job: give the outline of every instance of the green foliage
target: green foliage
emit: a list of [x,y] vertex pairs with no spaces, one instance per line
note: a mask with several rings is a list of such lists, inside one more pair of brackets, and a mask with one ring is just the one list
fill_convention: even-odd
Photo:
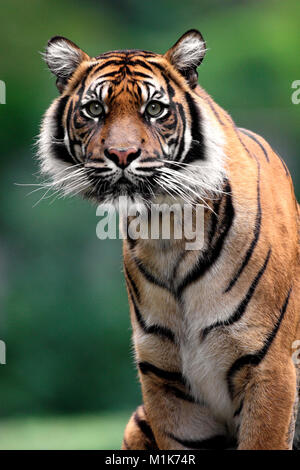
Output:
[[[42,195],[39,191],[26,196],[34,188],[15,186],[14,183],[36,183],[37,164],[33,160],[34,151],[33,144],[43,112],[57,93],[54,81],[39,54],[50,37],[59,34],[71,38],[92,56],[113,48],[138,48],[164,52],[189,28],[199,28],[207,40],[208,53],[199,71],[199,81],[215,99],[231,113],[239,126],[251,128],[265,136],[286,160],[292,172],[298,193],[300,189],[298,151],[300,146],[299,123],[299,108],[291,103],[291,83],[299,78],[299,24],[300,4],[297,0],[281,1],[225,1],[168,0],[145,2],[135,0],[108,2],[63,0],[59,2],[11,0],[0,4],[1,79],[7,83],[7,105],[0,105],[1,171],[2,190],[0,196],[2,227],[0,242],[1,265],[0,272],[0,338],[7,342],[7,366],[1,366],[0,411],[1,416],[87,412],[112,409],[134,409],[141,399],[131,352],[128,307],[122,272],[121,245],[119,241],[98,241],[95,232],[97,220],[94,207],[76,198],[68,200],[46,198],[33,207]],[[87,421],[74,421],[70,418],[64,428],[64,420],[57,422],[58,428],[74,430],[82,426],[82,435],[90,425]],[[90,440],[74,442],[74,447],[96,445],[97,419],[91,427]],[[24,436],[27,427],[17,423],[8,427],[7,436]],[[50,424],[53,447],[56,438],[55,423]],[[33,434],[39,422],[34,420],[28,424]],[[41,433],[48,429],[41,421]],[[31,446],[29,437],[24,446]],[[36,447],[45,445],[43,439]],[[114,423],[108,416],[106,423]],[[111,442],[117,444],[113,436]]]
[[4,421],[1,424],[2,430],[0,444],[0,450],[99,450],[120,449],[125,426],[130,416],[131,412],[125,412],[119,413],[112,412],[103,414],[73,416],[65,417],[57,416],[33,418],[17,418]]

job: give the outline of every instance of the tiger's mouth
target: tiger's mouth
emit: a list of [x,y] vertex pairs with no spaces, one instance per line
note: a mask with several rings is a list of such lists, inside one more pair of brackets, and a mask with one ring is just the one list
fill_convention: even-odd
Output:
[[131,184],[130,180],[125,176],[123,174],[118,181],[119,186],[120,185],[127,186]]
[[157,185],[152,175],[148,177],[146,176],[142,178],[135,175],[126,173],[123,171],[121,175],[113,175],[107,178],[97,175],[97,172],[89,176],[89,178],[91,185],[86,194],[86,197],[94,199],[99,203],[108,202],[114,202],[119,196],[126,196],[133,200],[141,200],[149,205],[155,196],[162,191]]

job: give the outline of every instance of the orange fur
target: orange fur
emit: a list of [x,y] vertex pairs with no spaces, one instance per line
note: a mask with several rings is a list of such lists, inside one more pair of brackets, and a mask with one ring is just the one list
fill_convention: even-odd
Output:
[[[61,97],[54,102],[47,113],[41,136],[41,155],[43,171],[57,177],[55,163],[61,158],[70,169],[75,160],[80,168],[107,171],[108,160],[104,158],[108,150],[138,147],[137,154],[158,167],[164,166],[161,157],[165,143],[179,152],[178,162],[189,157],[188,166],[200,179],[192,204],[205,204],[204,245],[201,250],[186,251],[185,240],[137,240],[125,239],[123,248],[125,272],[133,331],[133,340],[144,404],[132,416],[125,431],[122,449],[196,449],[223,448],[254,449],[292,449],[298,403],[299,366],[292,362],[293,342],[300,339],[299,207],[296,201],[291,178],[284,163],[263,138],[249,131],[237,128],[229,115],[197,84],[196,68],[203,58],[205,46],[202,36],[195,30],[186,33],[165,56],[144,51],[114,51],[90,59],[72,43],[62,38],[50,40],[47,58],[51,70],[58,75]],[[88,117],[80,103],[92,86],[105,78],[109,81],[102,100],[104,119]],[[150,95],[151,86],[169,98],[168,111],[162,121],[146,118],[143,109],[150,100],[142,97],[142,93]],[[59,59],[53,60],[55,51],[62,54],[64,46],[74,67],[69,77],[60,76]],[[96,189],[85,185],[82,190],[84,196],[103,202],[106,185],[102,187],[103,195],[96,184]],[[69,139],[69,148],[58,151],[52,142],[52,131],[63,147],[63,139]],[[142,200],[151,201],[152,195],[150,191]],[[174,200],[179,198],[175,186]],[[196,142],[197,153],[191,151]]]

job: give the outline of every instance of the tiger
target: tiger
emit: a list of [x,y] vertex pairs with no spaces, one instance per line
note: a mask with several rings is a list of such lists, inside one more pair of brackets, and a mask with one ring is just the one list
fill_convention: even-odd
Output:
[[48,177],[47,187],[69,195],[78,194],[98,204],[114,203],[122,195],[134,206],[143,207],[148,215],[151,205],[158,203],[188,205],[195,211],[198,206],[203,209],[203,244],[198,249],[186,250],[186,237],[170,239],[123,236],[124,273],[129,302],[135,360],[144,402],[133,413],[125,429],[122,450],[196,450],[207,449],[264,450],[290,450],[298,444],[299,419],[297,424],[299,386],[299,358],[295,345],[300,338],[299,208],[288,168],[281,158],[261,136],[249,130],[237,127],[233,120],[198,83],[198,69],[206,53],[206,44],[201,33],[195,29],[188,31],[164,54],[143,50],[115,50],[91,57],[70,40],[58,35],[50,39],[44,53],[45,60],[56,81],[59,94],[44,115],[39,136],[38,157],[42,174]]

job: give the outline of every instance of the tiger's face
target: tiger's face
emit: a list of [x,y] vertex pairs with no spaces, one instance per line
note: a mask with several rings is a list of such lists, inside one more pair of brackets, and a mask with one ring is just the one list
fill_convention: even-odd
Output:
[[193,194],[189,191],[194,185],[191,170],[193,166],[198,170],[205,160],[205,137],[203,131],[203,117],[196,99],[197,73],[196,69],[204,57],[205,44],[199,31],[192,30],[187,33],[164,55],[138,50],[113,51],[91,58],[72,42],[62,37],[54,37],[49,42],[44,57],[50,69],[57,77],[57,86],[61,94],[54,102],[46,113],[41,130],[39,152],[43,172],[50,174],[55,187],[60,186],[66,194],[76,192],[99,202],[111,202],[121,195],[127,195],[131,200],[149,203],[162,196],[187,198]]

